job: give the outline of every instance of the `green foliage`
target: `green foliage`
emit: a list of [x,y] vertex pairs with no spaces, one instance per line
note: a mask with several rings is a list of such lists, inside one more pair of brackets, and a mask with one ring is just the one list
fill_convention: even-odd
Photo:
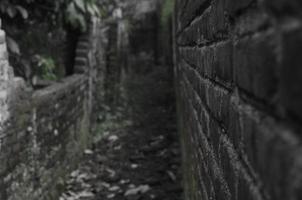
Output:
[[175,0],[164,0],[162,4],[161,17],[161,22],[162,26],[165,26],[168,22],[169,18],[172,16],[174,9],[175,4]]
[[[16,3],[9,0],[1,0],[0,5],[0,9],[1,13],[6,15],[10,17],[10,18],[14,18],[19,15],[24,19],[27,19],[29,14],[28,15],[28,11],[21,5],[23,4]],[[28,4],[33,2],[35,0],[25,0],[24,2]]]
[[24,20],[30,21],[33,20],[44,20],[50,22],[54,24],[71,24],[74,28],[78,28],[85,31],[87,27],[87,20],[92,16],[100,16],[100,10],[96,0],[43,0],[45,1],[37,0],[0,0],[0,14],[9,18],[14,19],[20,17]]
[[[3,24],[2,28],[6,31],[7,37],[6,39],[11,63],[13,63],[15,74],[23,77],[27,80],[30,80],[33,74],[37,74],[41,79],[53,80],[57,79],[54,72],[60,77],[65,76],[65,62],[67,53],[61,53],[64,51],[74,51],[66,48],[65,42],[72,38],[72,34],[77,35],[81,32],[86,31],[91,17],[100,17],[100,6],[97,0],[0,0],[0,14]],[[37,54],[46,56],[39,58],[39,70],[35,69],[36,64],[32,65],[32,61]],[[51,57],[56,59],[57,69],[54,71],[54,64],[50,58]]]
[[56,65],[55,66],[55,61],[51,58],[38,55],[36,56],[37,62],[37,67],[38,75],[44,80],[57,80],[57,77],[55,73]]
[[72,26],[76,28],[80,28],[83,32],[84,31],[87,29],[87,19],[86,21],[87,16],[100,16],[100,11],[97,5],[95,0],[72,0],[68,5],[65,13],[66,17],[66,22],[71,24]]

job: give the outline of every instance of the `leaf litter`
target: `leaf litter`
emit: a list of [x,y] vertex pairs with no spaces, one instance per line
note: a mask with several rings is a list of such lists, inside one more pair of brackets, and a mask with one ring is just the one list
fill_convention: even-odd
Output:
[[136,130],[132,128],[126,128],[128,129],[115,131],[114,134],[107,134],[101,139],[94,143],[93,148],[84,150],[83,155],[84,158],[78,168],[71,173],[68,179],[65,183],[65,189],[58,200],[104,200],[108,199],[117,200],[182,200],[182,194],[180,170],[180,157],[179,146],[177,138],[171,139],[177,134],[173,133],[162,134],[158,133],[147,133],[141,130]]

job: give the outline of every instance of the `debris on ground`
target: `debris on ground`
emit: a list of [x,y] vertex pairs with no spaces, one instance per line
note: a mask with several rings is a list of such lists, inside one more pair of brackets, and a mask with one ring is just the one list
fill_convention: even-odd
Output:
[[86,149],[84,152],[84,158],[78,169],[72,172],[69,178],[66,182],[66,190],[58,200],[104,200],[108,199],[117,200],[178,200],[182,199],[182,195],[180,169],[180,153],[176,133],[159,134],[153,133],[147,133],[141,130],[137,130],[131,128],[121,131],[117,131],[113,134],[108,134],[96,143],[92,149]]

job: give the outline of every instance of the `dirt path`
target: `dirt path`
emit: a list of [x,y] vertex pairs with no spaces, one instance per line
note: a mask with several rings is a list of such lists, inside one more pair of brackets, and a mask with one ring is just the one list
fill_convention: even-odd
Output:
[[180,175],[180,157],[179,146],[174,132],[162,134],[156,133],[149,133],[132,128],[128,128],[125,130],[117,130],[110,134],[94,145],[93,149],[85,151],[85,157],[78,170],[74,171],[67,182],[67,190],[63,193],[59,200],[104,200],[108,199],[117,200],[177,200],[182,199],[182,195]]

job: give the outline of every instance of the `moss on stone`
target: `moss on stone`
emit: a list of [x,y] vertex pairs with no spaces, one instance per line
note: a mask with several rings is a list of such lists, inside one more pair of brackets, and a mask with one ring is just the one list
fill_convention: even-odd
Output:
[[175,2],[175,0],[164,0],[162,5],[161,14],[161,24],[164,28],[168,23],[169,19],[172,15],[174,10]]

